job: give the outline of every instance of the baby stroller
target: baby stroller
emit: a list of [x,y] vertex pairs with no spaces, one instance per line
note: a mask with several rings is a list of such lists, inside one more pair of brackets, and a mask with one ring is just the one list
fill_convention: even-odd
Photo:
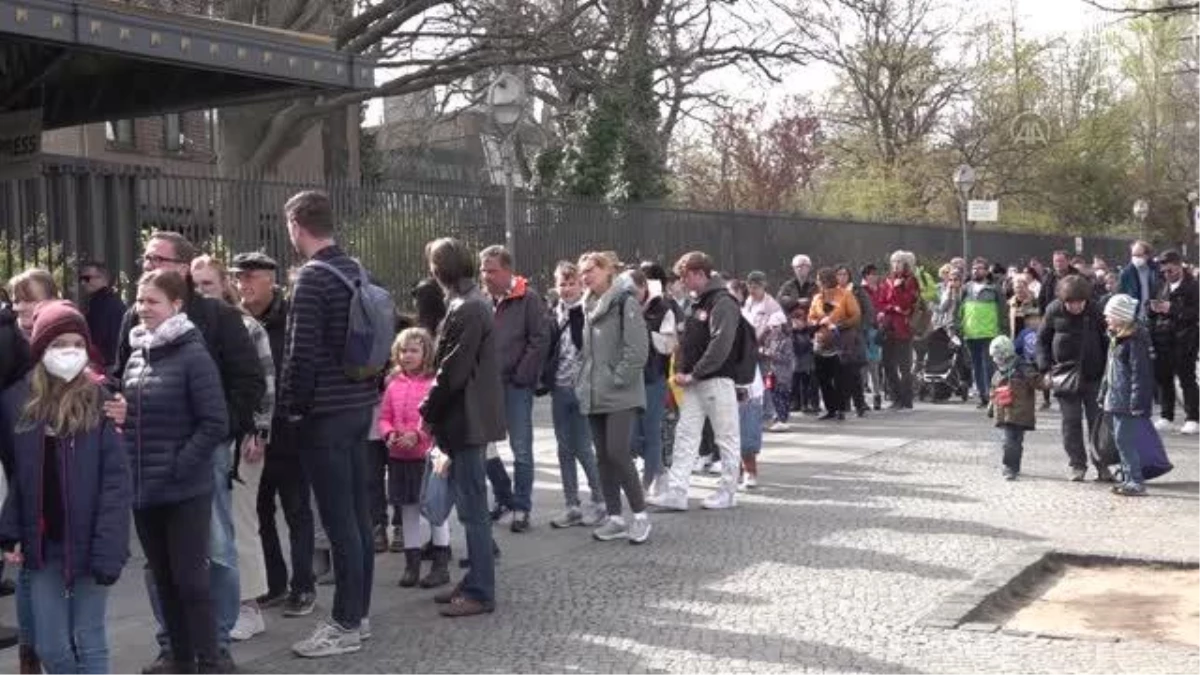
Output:
[[927,337],[927,353],[926,358],[917,378],[917,393],[919,400],[938,402],[946,401],[956,394],[965,402],[969,398],[971,378],[969,366],[963,356],[960,342],[955,339],[946,328],[937,328]]

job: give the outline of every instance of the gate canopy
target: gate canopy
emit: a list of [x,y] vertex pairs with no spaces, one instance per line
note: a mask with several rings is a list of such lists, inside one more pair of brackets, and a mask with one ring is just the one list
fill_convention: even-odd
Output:
[[335,51],[332,40],[324,37],[123,5],[105,0],[0,0],[0,112],[41,107],[44,129],[306,95],[322,91],[364,89],[373,87],[373,64],[368,60]]

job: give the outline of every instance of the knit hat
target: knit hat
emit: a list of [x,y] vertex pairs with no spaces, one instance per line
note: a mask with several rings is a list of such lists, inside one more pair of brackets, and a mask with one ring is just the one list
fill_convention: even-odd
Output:
[[1125,323],[1131,323],[1136,319],[1138,301],[1126,294],[1115,294],[1109,300],[1104,309],[1104,316],[1115,319]]
[[1015,347],[1011,339],[1004,334],[993,339],[989,346],[989,355],[996,363],[1006,363],[1016,359],[1016,354]]
[[67,334],[74,333],[82,335],[90,345],[91,339],[86,320],[74,304],[68,301],[51,301],[43,304],[36,312],[30,341],[30,354],[33,362],[39,362],[48,346],[58,337]]

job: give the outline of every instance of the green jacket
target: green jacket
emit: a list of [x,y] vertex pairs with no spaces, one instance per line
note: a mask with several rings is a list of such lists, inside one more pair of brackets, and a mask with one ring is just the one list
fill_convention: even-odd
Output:
[[617,279],[609,290],[598,298],[589,293],[584,301],[585,323],[581,353],[583,360],[576,386],[576,392],[582,414],[603,414],[646,407],[643,370],[647,360],[649,345],[649,335],[640,305],[623,283],[623,279]]
[[959,308],[960,316],[959,325],[964,339],[990,339],[1002,334],[1005,323],[1001,318],[1006,316],[1004,295],[997,286],[989,282],[981,284],[971,281],[964,283],[962,301]]

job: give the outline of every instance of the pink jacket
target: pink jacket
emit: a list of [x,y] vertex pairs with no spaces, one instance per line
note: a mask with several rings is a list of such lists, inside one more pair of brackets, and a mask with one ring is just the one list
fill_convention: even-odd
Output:
[[432,445],[432,438],[422,427],[422,419],[418,411],[419,404],[424,400],[433,383],[433,378],[425,376],[411,377],[398,373],[389,381],[381,403],[378,422],[378,428],[381,438],[386,439],[391,432],[401,433],[416,432],[418,436],[417,445],[407,448],[389,447],[389,456],[393,459],[412,461],[425,459]]

